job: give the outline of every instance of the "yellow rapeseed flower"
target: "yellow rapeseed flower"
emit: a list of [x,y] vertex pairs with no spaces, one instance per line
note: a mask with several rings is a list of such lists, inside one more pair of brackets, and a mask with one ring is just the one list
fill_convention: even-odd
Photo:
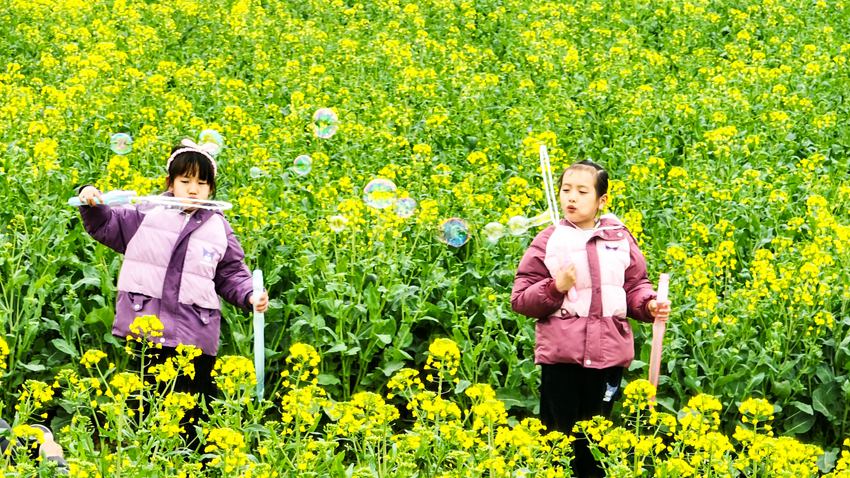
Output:
[[103,359],[107,357],[105,353],[99,350],[95,349],[91,349],[86,351],[80,361],[80,364],[84,366],[89,369],[96,365]]
[[214,379],[217,386],[228,396],[232,396],[241,390],[251,390],[256,384],[256,376],[253,362],[248,358],[240,356],[224,356],[219,357],[211,374]]

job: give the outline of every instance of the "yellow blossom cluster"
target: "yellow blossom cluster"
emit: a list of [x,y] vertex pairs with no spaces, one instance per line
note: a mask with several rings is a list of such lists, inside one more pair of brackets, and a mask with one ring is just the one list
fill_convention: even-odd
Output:
[[218,358],[211,374],[218,388],[229,397],[234,397],[241,392],[253,389],[256,384],[256,376],[253,362],[248,358],[241,356],[224,356]]
[[290,355],[286,359],[286,363],[289,368],[281,373],[284,379],[283,386],[296,388],[304,384],[310,383],[316,385],[319,371],[318,366],[320,362],[320,358],[315,348],[310,345],[302,343],[296,343],[291,346],[289,350]]
[[426,377],[428,381],[445,381],[451,383],[458,381],[456,377],[460,363],[460,350],[456,342],[450,339],[444,338],[440,338],[433,341],[429,347],[429,355],[423,368],[430,373]]

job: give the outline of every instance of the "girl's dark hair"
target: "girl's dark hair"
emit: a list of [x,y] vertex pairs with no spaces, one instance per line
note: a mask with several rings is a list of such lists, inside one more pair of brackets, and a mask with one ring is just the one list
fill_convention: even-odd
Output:
[[571,165],[563,171],[559,179],[559,187],[561,186],[565,175],[568,171],[575,170],[582,170],[590,172],[595,175],[595,188],[598,198],[608,193],[608,172],[601,166],[590,160],[582,160]]
[[[203,154],[195,151],[187,151],[180,154],[174,158],[168,168],[168,174],[166,182],[166,189],[170,188],[173,184],[175,178],[181,175],[190,177],[197,174],[200,180],[205,181],[210,185],[210,198],[214,197],[216,189],[215,174],[211,161]],[[178,144],[172,148],[171,154],[187,146]]]

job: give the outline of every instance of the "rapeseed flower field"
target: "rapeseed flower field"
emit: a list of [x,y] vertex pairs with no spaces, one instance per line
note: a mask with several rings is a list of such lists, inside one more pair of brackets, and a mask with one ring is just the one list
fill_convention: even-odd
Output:
[[[848,68],[850,9],[845,1],[693,1],[387,0],[374,1],[190,0],[8,0],[0,15],[0,411],[18,437],[39,437],[31,423],[49,423],[66,451],[71,476],[570,476],[571,437],[547,432],[536,419],[538,372],[533,363],[534,323],[510,310],[509,297],[516,264],[540,226],[527,224],[546,209],[537,149],[546,144],[556,173],[575,160],[592,158],[611,172],[609,211],[624,220],[646,256],[651,279],[670,271],[672,305],[658,390],[646,382],[650,330],[635,324],[636,359],[626,374],[627,389],[611,420],[586,421],[578,433],[588,435],[609,476],[844,476],[850,473],[850,316]],[[216,380],[221,391],[198,426],[201,448],[186,447],[182,422],[198,397],[161,391],[190,370],[191,348],[155,369],[155,387],[129,366],[129,353],[154,343],[123,344],[110,334],[120,257],[90,239],[67,201],[83,183],[150,194],[164,190],[164,164],[173,143],[203,135],[221,142],[217,198],[234,204],[227,216],[245,249],[248,265],[264,270],[272,306],[266,314],[266,401],[254,396],[250,319],[227,307]],[[1,460],[4,476],[36,476],[48,466],[18,449]],[[156,317],[136,323],[141,337],[154,337]]]

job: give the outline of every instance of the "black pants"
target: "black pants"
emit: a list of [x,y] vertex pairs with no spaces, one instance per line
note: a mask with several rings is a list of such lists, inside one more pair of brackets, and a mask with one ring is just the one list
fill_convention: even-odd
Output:
[[[195,427],[200,420],[206,420],[208,416],[200,403],[202,399],[207,405],[217,395],[217,388],[211,374],[216,362],[217,357],[203,354],[194,359],[195,377],[191,378],[183,374],[179,375],[176,380],[174,391],[192,394],[197,394],[198,404],[194,409],[188,411],[181,422],[181,426],[187,431],[182,435],[190,447],[198,448],[200,444]],[[151,366],[162,364],[169,358],[177,356],[176,348],[164,347],[160,349],[148,349],[145,354],[145,368],[146,372]],[[148,383],[155,384],[154,376],[146,373],[145,377]],[[160,394],[166,393],[160,385],[159,390]]]
[[[576,422],[589,419],[596,415],[609,416],[614,403],[620,394],[620,384],[624,370],[621,366],[604,369],[589,369],[576,364],[543,364],[540,391],[540,413],[542,422],[548,429],[559,431],[566,434],[573,434],[572,429]],[[602,468],[592,457],[586,440],[582,437],[577,437],[573,444],[574,458],[572,465],[575,475],[581,478],[605,476]]]

